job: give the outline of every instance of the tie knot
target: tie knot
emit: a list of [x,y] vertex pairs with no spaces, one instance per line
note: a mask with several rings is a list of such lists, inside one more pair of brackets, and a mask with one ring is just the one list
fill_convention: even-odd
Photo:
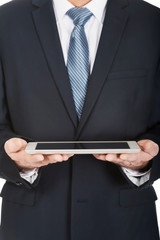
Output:
[[93,14],[86,8],[77,7],[73,7],[75,8],[70,8],[72,9],[68,10],[66,14],[73,20],[75,26],[77,25],[84,26]]

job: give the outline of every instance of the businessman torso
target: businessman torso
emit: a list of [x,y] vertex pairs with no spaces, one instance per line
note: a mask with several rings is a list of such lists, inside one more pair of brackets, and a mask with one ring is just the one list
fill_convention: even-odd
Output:
[[[160,40],[160,13],[158,9],[139,0],[124,1],[120,0],[109,0],[101,37],[92,74],[89,79],[88,90],[80,123],[77,119],[69,81],[60,43],[51,0],[35,0],[31,1],[23,0],[17,0],[0,9],[0,58],[4,82],[1,82],[1,101],[4,105],[2,115],[6,120],[1,119],[4,125],[10,123],[11,127],[16,134],[36,141],[69,140],[127,140],[132,139],[136,140],[159,122],[160,118],[158,110],[159,84],[158,80],[159,74]],[[2,192],[3,201],[2,222],[1,228],[4,240],[26,240],[31,239],[48,240],[52,239],[65,240],[73,239],[80,240],[115,239],[133,240],[150,239],[159,240],[154,200],[156,199],[155,193],[150,183],[139,189],[128,180],[119,167],[110,163],[99,161],[92,156],[85,155],[83,156],[75,156],[67,162],[50,165],[42,169],[39,177],[34,185],[29,190],[22,185],[18,186],[10,182],[6,184]]]

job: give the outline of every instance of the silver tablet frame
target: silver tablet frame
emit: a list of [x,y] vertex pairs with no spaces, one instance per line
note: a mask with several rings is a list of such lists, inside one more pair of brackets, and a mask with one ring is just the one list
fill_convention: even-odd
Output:
[[[44,154],[101,154],[114,153],[118,154],[123,153],[136,153],[140,152],[141,149],[140,148],[136,142],[137,141],[57,141],[51,142],[29,142],[26,147],[25,152],[29,154],[35,154],[39,153]],[[68,143],[73,143],[71,144],[78,143],[124,143],[128,143],[130,149],[63,149],[63,148],[60,150],[46,150],[44,149],[40,150],[36,150],[36,147],[38,143],[63,143],[61,144]]]

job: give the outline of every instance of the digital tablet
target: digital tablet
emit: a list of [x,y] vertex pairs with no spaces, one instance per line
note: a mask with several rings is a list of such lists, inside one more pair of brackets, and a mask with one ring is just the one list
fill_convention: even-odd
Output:
[[136,141],[61,141],[55,142],[57,141],[53,142],[29,142],[25,150],[27,154],[35,154],[39,153],[44,154],[100,154],[115,153],[119,154],[120,153],[136,153],[140,151],[141,150]]

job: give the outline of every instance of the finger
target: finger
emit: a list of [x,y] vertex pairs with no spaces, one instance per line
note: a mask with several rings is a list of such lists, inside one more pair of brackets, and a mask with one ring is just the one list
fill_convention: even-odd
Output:
[[121,160],[134,161],[147,161],[152,159],[152,156],[145,152],[141,151],[139,153],[127,154],[121,154],[120,157]]
[[45,156],[45,160],[48,160],[50,164],[51,163],[61,162],[69,159],[68,158],[68,157],[65,156],[64,158],[63,155],[59,154],[52,154],[54,155],[49,155]]
[[116,154],[96,154],[94,155],[97,159],[105,161],[108,160],[106,161],[111,161],[111,162],[117,159],[118,159],[118,155]]
[[106,160],[106,155],[104,154],[100,154],[96,155],[98,157],[95,157],[99,160],[107,161]]
[[99,157],[99,154],[93,154],[94,157],[97,158]]
[[25,140],[18,138],[11,138],[13,139],[8,139],[10,140],[6,141],[4,148],[5,146],[5,152],[6,150],[7,154],[11,154],[9,153],[20,151],[20,150],[25,148],[27,146],[27,142]]
[[63,159],[63,160],[67,160],[75,154],[64,154],[62,155]]
[[105,159],[108,161],[112,161],[110,162],[118,160],[119,158],[117,154],[107,154]]
[[63,161],[67,161],[69,158],[70,157],[66,154],[63,154],[62,157]]
[[150,140],[142,140],[138,142],[138,144],[144,152],[145,152],[149,154],[153,157],[157,155],[159,151],[159,147],[158,144],[157,144],[154,142]]
[[[113,154],[101,155],[97,155],[96,153],[95,157],[100,160],[107,161],[111,162],[120,166],[123,167],[134,169],[138,169],[136,168],[142,165],[142,162],[148,161],[147,162],[149,161],[145,159],[151,158],[149,154],[145,153],[143,153],[147,155],[147,158],[144,158],[143,161],[135,161],[137,160],[132,161],[127,159],[128,160],[124,160],[120,158],[118,154]],[[125,155],[127,155],[126,153]]]
[[51,162],[52,163],[53,162],[54,164],[55,161],[60,162],[68,160],[68,159],[74,155],[75,154],[52,154],[50,155],[45,155],[45,158]]
[[44,160],[44,156],[41,154],[35,154],[31,155],[33,154],[28,154],[23,150],[17,153],[11,153],[10,156],[13,160],[18,161],[22,161],[31,162],[33,163],[38,161],[42,161]]
[[63,160],[63,158],[61,154],[52,154],[50,155],[45,155],[45,160],[49,160],[50,162],[61,161]]

